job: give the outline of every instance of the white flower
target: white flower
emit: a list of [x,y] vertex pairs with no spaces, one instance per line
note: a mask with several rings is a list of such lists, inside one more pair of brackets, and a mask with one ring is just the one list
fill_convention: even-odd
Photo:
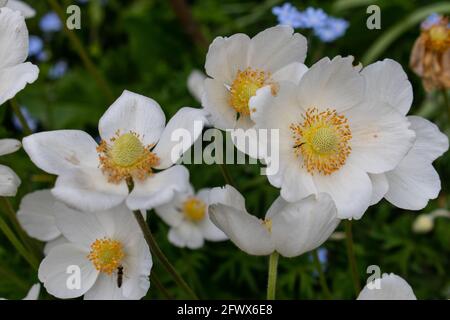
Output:
[[28,62],[24,62],[28,55],[28,32],[24,18],[18,11],[14,11],[5,7],[0,9],[0,105],[12,98],[25,87],[27,83],[32,83],[37,79],[39,71],[38,67]]
[[442,217],[446,218],[450,218],[450,211],[449,211],[445,209],[437,209],[430,213],[418,215],[414,221],[412,227],[413,232],[420,234],[423,234],[431,232],[434,228],[435,223],[434,219]]
[[36,15],[36,11],[29,5],[23,1],[15,0],[4,0],[0,1],[0,7],[5,6],[15,11],[19,11],[25,18],[31,18],[35,16]]
[[[374,280],[366,285],[360,293],[357,300],[417,300],[411,287],[404,279],[392,273],[390,274],[383,274],[381,279]],[[378,281],[379,288],[376,287]]]
[[[38,300],[39,295],[40,291],[40,284],[38,283],[36,284],[34,284],[30,289],[27,294],[22,300]],[[1,300],[5,300],[7,299],[1,298],[0,299]]]
[[189,91],[194,98],[198,101],[201,102],[204,91],[204,87],[205,79],[207,78],[205,74],[198,70],[193,70],[189,75],[187,82],[187,86]]
[[316,197],[311,196],[294,203],[288,203],[280,197],[276,199],[267,212],[263,221],[246,212],[245,200],[241,194],[231,186],[227,185],[223,188],[215,188],[211,190],[209,211],[213,222],[229,237],[231,241],[243,251],[252,255],[269,255],[275,251],[286,257],[294,257],[317,248],[325,242],[335,229],[340,221],[336,216],[336,209],[330,197],[325,194],[320,194]]
[[[434,199],[438,196],[441,186],[439,175],[433,167],[431,163],[449,149],[448,137],[439,131],[438,127],[426,119],[416,116],[408,116],[407,118],[411,124],[410,129],[414,130],[416,137],[414,144],[407,154],[397,166],[384,174],[370,175],[374,186],[373,205],[384,197],[395,206],[410,210],[419,210],[424,208],[430,199]],[[371,100],[381,100],[403,115],[407,114],[410,108],[412,100],[412,89],[407,77],[400,64],[390,59],[386,59],[373,64],[363,69],[362,73],[366,81]]]
[[411,147],[415,138],[414,132],[409,129],[410,123],[404,116],[382,101],[369,99],[365,94],[365,79],[360,73],[360,67],[352,65],[353,57],[343,58],[339,56],[332,60],[325,58],[313,65],[302,77],[298,85],[286,82],[281,84],[277,96],[273,97],[268,86],[257,91],[257,95],[250,100],[251,116],[257,129],[279,129],[279,163],[271,164],[270,159],[266,159],[269,168],[274,165],[280,169],[269,170],[268,180],[271,184],[281,189],[281,196],[289,202],[297,201],[312,194],[329,193],[336,205],[339,218],[360,218],[368,207],[371,201],[373,189],[371,180],[368,173],[381,173],[394,169],[404,157]]
[[[21,183],[20,179],[14,171],[10,168],[4,165],[0,165],[0,196],[15,196],[18,188]],[[13,139],[0,139],[0,156],[9,154],[14,152],[18,150],[21,146],[20,141]]]
[[185,192],[176,194],[172,201],[162,206],[155,208],[156,213],[171,227],[168,236],[169,241],[173,244],[179,247],[187,247],[191,249],[196,249],[202,247],[205,239],[211,241],[222,241],[227,239],[226,235],[211,222],[208,212],[210,189],[201,189],[195,195],[192,186]]
[[[68,242],[53,247],[41,263],[38,274],[39,278],[49,293],[59,298],[72,298],[84,295],[84,299],[139,299],[146,295],[150,285],[148,278],[152,265],[152,261],[149,249],[131,211],[126,206],[122,205],[106,211],[89,213],[80,212],[66,208],[55,211],[56,226]],[[80,287],[76,287],[77,282],[72,277],[77,274],[73,271],[69,272],[72,265],[80,268]]]
[[276,94],[278,87],[278,82],[282,80],[289,80],[295,82],[299,79],[306,68],[303,64],[306,56],[307,44],[305,37],[297,33],[293,34],[293,28],[286,26],[277,26],[264,30],[251,39],[246,34],[235,34],[228,38],[217,37],[210,46],[207,54],[205,66],[206,72],[209,77],[204,83],[204,92],[202,104],[211,115],[212,124],[219,129],[250,128],[253,124],[250,118],[249,100],[260,87],[269,86],[272,94]]
[[[119,204],[125,200],[129,208],[133,210],[150,208],[161,205],[171,200],[175,191],[185,191],[188,185],[189,174],[185,166],[173,165],[190,146],[185,143],[179,148],[179,141],[173,141],[172,133],[177,130],[186,130],[190,135],[192,144],[201,133],[202,124],[199,129],[196,125],[206,123],[204,111],[187,107],[181,108],[165,126],[165,115],[156,101],[125,90],[99,120],[99,132],[102,140],[99,145],[87,133],[77,130],[63,130],[38,133],[24,138],[23,142],[25,150],[36,165],[45,171],[59,176],[52,192],[58,199],[82,211],[106,210]],[[133,180],[133,190],[129,193],[127,182]]]

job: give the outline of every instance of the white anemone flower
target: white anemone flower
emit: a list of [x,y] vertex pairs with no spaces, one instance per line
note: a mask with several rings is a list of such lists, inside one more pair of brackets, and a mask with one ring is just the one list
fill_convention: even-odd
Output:
[[336,228],[340,221],[336,215],[336,209],[332,200],[327,194],[320,194],[316,197],[311,196],[297,202],[289,203],[280,197],[277,198],[266,213],[264,220],[259,219],[246,211],[244,197],[235,189],[228,185],[223,188],[215,188],[211,190],[209,211],[212,220],[230,239],[233,243],[243,251],[251,255],[270,255],[275,251],[286,257],[294,257],[315,249],[324,243]]
[[[16,195],[18,187],[20,186],[21,182],[20,178],[17,175],[12,169],[4,165],[0,165],[0,196],[8,197]],[[0,139],[0,156],[10,154],[18,150],[21,146],[20,141],[13,139]]]
[[17,215],[18,220],[21,226],[26,232],[31,237],[46,243],[44,249],[44,254],[47,254],[54,246],[68,242],[62,235],[56,224],[56,210],[60,211],[61,215],[65,212],[71,213],[73,210],[57,200],[53,195],[49,189],[45,189],[32,192],[24,196],[21,201]]
[[[373,205],[384,197],[395,206],[409,210],[419,210],[424,208],[430,199],[435,199],[439,194],[441,184],[439,176],[431,163],[449,149],[448,137],[440,131],[436,125],[421,117],[415,116],[408,116],[407,118],[411,124],[410,128],[415,132],[416,138],[412,148],[395,168],[383,174],[370,174],[374,187],[374,192],[372,200]],[[365,77],[368,90],[369,98],[373,100],[380,100],[386,103],[393,109],[405,116],[410,109],[413,97],[412,92],[412,87],[401,65],[393,60],[387,59],[365,67],[361,73]]]
[[0,3],[0,7],[6,6],[6,7],[19,12],[26,18],[31,18],[35,16],[36,15],[36,11],[29,5],[23,1],[17,0],[1,0]]
[[[30,289],[27,294],[22,300],[38,300],[41,286],[40,285],[39,283],[35,284],[30,288]],[[5,300],[7,299],[1,298],[0,299],[1,300]]]
[[156,213],[171,227],[168,236],[169,241],[176,246],[181,247],[187,247],[191,249],[198,249],[204,245],[204,240],[213,241],[222,241],[227,239],[226,235],[212,223],[208,214],[209,198],[210,189],[202,189],[195,193],[191,185],[187,192],[176,194],[172,201],[162,206],[155,208]]
[[[189,172],[184,166],[174,164],[201,134],[203,124],[207,121],[203,110],[185,107],[180,109],[165,126],[165,116],[160,106],[152,99],[125,90],[99,120],[100,145],[86,132],[75,130],[62,130],[36,133],[23,139],[24,148],[34,163],[44,171],[58,176],[53,192],[58,199],[82,211],[91,211],[104,210],[118,205],[125,200],[130,210],[148,209],[161,205],[171,200],[176,191],[184,192],[189,185]],[[185,140],[182,145],[171,136],[178,130],[189,133],[190,137],[189,145]],[[133,189],[129,192],[128,186],[132,181]]]
[[205,68],[207,74],[210,78],[205,80],[202,104],[211,116],[212,125],[222,130],[239,128],[246,129],[252,127],[253,123],[249,116],[250,112],[249,101],[259,88],[269,85],[272,96],[277,93],[279,80],[296,81],[306,67],[302,64],[306,58],[307,42],[304,36],[294,32],[290,26],[275,26],[258,33],[255,37],[251,38],[244,34],[235,34],[230,37],[217,37],[210,46],[206,57]]
[[365,286],[358,296],[357,300],[417,300],[417,299],[410,285],[402,278],[392,273],[390,274],[383,274],[382,278],[372,281]]
[[4,7],[0,9],[0,105],[12,98],[25,87],[27,83],[32,83],[37,79],[39,72],[38,67],[29,62],[25,62],[28,55],[28,47],[29,43],[28,32],[24,18],[20,12]]
[[332,60],[325,58],[313,65],[302,77],[298,85],[283,81],[276,97],[272,96],[270,87],[261,88],[249,102],[252,110],[251,116],[257,129],[279,130],[279,163],[270,163],[270,158],[265,159],[269,169],[268,179],[271,184],[281,189],[281,196],[289,202],[297,201],[312,194],[328,193],[336,204],[339,219],[354,218],[359,220],[370,204],[373,191],[372,182],[368,174],[384,173],[395,168],[411,148],[415,138],[414,132],[409,129],[410,123],[404,116],[382,101],[367,99],[365,92],[365,79],[360,73],[360,67],[352,65],[353,57],[343,58],[339,56]]
[[88,213],[63,208],[55,210],[56,225],[67,242],[53,247],[40,264],[38,275],[48,292],[58,298],[74,298],[84,295],[84,299],[90,300],[117,299],[139,299],[146,295],[150,285],[149,277],[152,266],[152,260],[149,249],[145,241],[142,233],[131,211],[124,204],[107,211]]

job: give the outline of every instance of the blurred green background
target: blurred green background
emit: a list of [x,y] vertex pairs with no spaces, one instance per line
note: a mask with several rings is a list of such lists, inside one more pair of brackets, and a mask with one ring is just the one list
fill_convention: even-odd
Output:
[[[58,1],[65,8],[72,3],[81,7],[81,30],[74,30],[89,56],[112,89],[114,99],[126,89],[151,97],[160,103],[168,119],[182,106],[200,106],[188,92],[185,80],[193,69],[203,69],[207,45],[217,36],[243,32],[251,36],[278,23],[270,8],[285,3],[277,0],[251,1],[234,0],[186,1],[206,41],[206,47],[200,41],[194,42],[175,13],[169,0],[116,0],[80,2],[73,1]],[[437,219],[433,230],[425,234],[414,233],[411,226],[418,214],[449,207],[450,156],[448,152],[434,163],[443,181],[441,195],[420,212],[410,212],[395,208],[385,201],[369,209],[361,220],[353,223],[356,256],[360,278],[363,284],[368,276],[365,269],[370,265],[379,265],[383,272],[394,272],[409,281],[419,299],[450,299],[450,220],[443,218]],[[408,74],[414,89],[414,102],[410,113],[424,116],[438,124],[441,130],[449,134],[450,123],[441,92],[425,93],[419,78],[410,71],[408,63],[412,46],[420,32],[420,21],[436,9],[450,11],[448,2],[397,0],[343,0],[339,1],[291,1],[299,10],[311,6],[324,9],[328,14],[347,19],[351,25],[344,36],[326,45],[307,32],[299,31],[309,38],[307,66],[324,56],[353,55],[356,61],[370,62],[374,59],[392,58],[400,62]],[[69,128],[86,130],[96,137],[98,119],[111,103],[111,98],[104,94],[84,65],[71,41],[63,31],[44,32],[40,25],[42,16],[53,10],[48,1],[29,0],[25,1],[37,10],[37,16],[27,20],[29,33],[42,39],[45,56],[30,58],[40,69],[39,80],[18,94],[17,100],[37,122],[37,131]],[[265,298],[268,258],[247,256],[229,242],[208,243],[200,250],[178,249],[167,241],[168,227],[154,215],[150,215],[150,224],[162,249],[201,298]],[[280,260],[277,297],[284,299],[320,299],[324,297],[310,253],[297,258]],[[22,298],[37,279],[37,274],[15,250],[5,237],[0,233],[0,298]],[[278,190],[269,185],[265,177],[259,176],[259,165],[236,165],[229,168],[239,190],[246,196],[248,211],[262,217],[278,194]],[[321,248],[322,264],[334,299],[355,299],[349,271],[344,240],[329,240]],[[23,180],[16,198],[11,199],[16,210],[22,196],[34,190],[51,187],[54,180],[35,167],[22,150],[0,160],[15,170]],[[218,166],[189,165],[193,185],[198,188],[224,185]],[[12,110],[7,102],[0,110],[0,137],[23,138],[23,133],[14,123]],[[381,30],[367,30],[366,25],[368,4],[378,4],[381,9]],[[186,297],[155,260],[154,271],[175,298]],[[54,67],[63,60],[67,67],[66,73],[55,76]],[[146,297],[154,299],[163,297],[153,285]]]

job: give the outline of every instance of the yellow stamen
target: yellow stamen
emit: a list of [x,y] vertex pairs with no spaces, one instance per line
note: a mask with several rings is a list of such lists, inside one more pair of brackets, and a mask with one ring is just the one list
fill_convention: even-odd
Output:
[[266,219],[261,221],[262,225],[266,228],[269,233],[273,232],[272,231],[272,220],[270,219]]
[[111,275],[120,265],[125,255],[123,249],[122,245],[119,241],[106,238],[95,240],[91,245],[91,250],[88,256],[88,258],[93,264],[96,269],[101,272]]
[[254,70],[249,67],[244,70],[245,71],[238,70],[237,74],[231,86],[230,91],[230,98],[229,103],[239,114],[244,115],[249,115],[250,112],[248,104],[251,97],[255,96],[257,90],[267,85],[271,85],[272,89],[272,94],[275,95],[276,93],[276,88],[275,84],[271,80],[270,73],[259,70]]
[[294,152],[302,159],[307,171],[313,174],[317,172],[325,175],[329,175],[338,170],[344,165],[348,156],[351,152],[351,148],[349,142],[352,136],[348,121],[343,115],[338,115],[336,111],[328,109],[320,113],[317,108],[309,108],[303,117],[304,121],[299,124],[291,124],[290,128],[293,132],[294,146]]
[[450,48],[450,28],[448,28],[447,24],[437,24],[432,26],[429,30],[427,30],[429,38],[429,43],[432,49],[436,50],[437,51],[445,51]]
[[206,204],[201,200],[195,197],[190,197],[183,203],[182,210],[186,218],[192,221],[197,222],[203,220],[206,214]]
[[142,181],[152,174],[152,168],[158,165],[160,160],[155,154],[150,151],[153,146],[144,146],[141,141],[140,136],[133,132],[129,132],[122,135],[118,131],[115,136],[111,138],[109,143],[103,140],[97,148],[99,155],[100,165],[102,170],[108,177],[108,181],[114,183],[118,183],[124,180],[133,178]]

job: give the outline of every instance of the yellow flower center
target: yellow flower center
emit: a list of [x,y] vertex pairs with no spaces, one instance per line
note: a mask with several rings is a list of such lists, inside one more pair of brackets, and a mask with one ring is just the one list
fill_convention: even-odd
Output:
[[447,24],[443,25],[444,24],[436,24],[431,27],[428,31],[429,39],[429,41],[431,48],[437,51],[445,51],[450,48],[450,28],[448,28]]
[[95,240],[91,245],[91,250],[88,256],[88,258],[93,264],[96,269],[101,272],[111,275],[120,266],[123,259],[125,255],[123,249],[122,245],[119,241],[106,238]]
[[261,224],[266,228],[269,233],[272,233],[272,219],[263,219],[265,220],[261,220]]
[[303,159],[303,163],[307,170],[310,174],[319,173],[328,175],[340,169],[345,163],[348,156],[351,152],[351,148],[349,142],[352,136],[348,121],[345,116],[337,114],[336,110],[332,110],[328,109],[320,113],[317,108],[309,108],[303,117],[303,123],[291,124],[290,128],[293,134],[294,144],[294,151],[299,158]]
[[99,155],[100,165],[103,171],[108,177],[108,181],[114,183],[118,183],[125,179],[126,180],[133,178],[142,181],[152,174],[152,167],[158,165],[160,160],[155,154],[149,150],[154,146],[144,146],[141,141],[140,136],[133,132],[129,132],[121,135],[118,131],[115,136],[110,139],[109,143],[103,140],[97,148]]
[[201,200],[195,197],[190,197],[183,203],[182,210],[186,218],[192,221],[196,222],[200,221],[205,217],[206,213],[206,204]]
[[272,82],[270,77],[270,73],[259,70],[254,70],[249,67],[244,70],[245,71],[238,70],[237,74],[231,86],[230,91],[230,98],[229,103],[239,114],[244,115],[250,115],[249,105],[249,101],[251,97],[255,96],[257,90],[267,85],[271,85],[272,89],[272,94],[276,94],[276,86]]

